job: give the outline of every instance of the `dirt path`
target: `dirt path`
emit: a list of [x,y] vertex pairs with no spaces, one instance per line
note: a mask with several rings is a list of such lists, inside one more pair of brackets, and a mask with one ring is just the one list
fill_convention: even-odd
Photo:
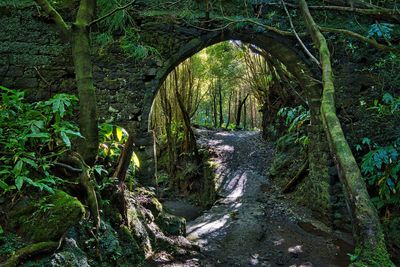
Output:
[[317,230],[310,224],[304,221],[313,221],[306,209],[295,207],[286,201],[266,175],[266,170],[274,154],[273,148],[263,140],[258,132],[220,132],[200,130],[199,144],[209,147],[214,155],[213,159],[217,166],[219,199],[213,207],[201,216],[188,223],[187,229],[188,239],[200,245],[202,257],[198,259],[194,259],[172,266],[323,266],[348,266],[348,258],[346,254],[352,248],[347,244],[329,233]]

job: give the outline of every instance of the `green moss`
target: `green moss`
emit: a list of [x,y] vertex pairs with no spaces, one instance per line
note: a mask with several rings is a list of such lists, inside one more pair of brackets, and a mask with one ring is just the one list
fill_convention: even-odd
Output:
[[18,266],[18,265],[20,261],[33,256],[39,253],[47,251],[55,250],[58,246],[58,242],[39,242],[41,243],[37,243],[29,245],[15,252],[15,254],[11,257],[3,264],[0,266],[7,267],[13,267]]
[[171,235],[180,236],[185,236],[186,234],[186,222],[185,218],[177,216],[175,216],[165,212],[163,212],[157,217],[156,221],[161,230]]
[[130,230],[127,226],[123,225],[121,225],[119,233],[123,253],[123,257],[120,258],[122,259],[118,262],[118,266],[126,266],[139,265],[144,262],[145,258],[145,254],[144,249],[140,247],[135,239],[132,234]]
[[362,251],[360,248],[356,248],[355,253],[357,256],[355,261],[349,267],[384,267],[382,266],[389,267],[395,267],[395,266],[390,259],[390,256],[387,251],[384,240],[384,236],[382,234],[379,239],[380,241],[378,245],[374,247],[368,248],[364,248]]
[[62,191],[56,191],[53,195],[47,196],[37,200],[25,200],[18,203],[10,213],[10,219],[9,223],[10,227],[17,231],[22,236],[34,242],[49,241],[56,241],[72,226],[82,219],[85,212],[84,206],[82,204],[79,200]]

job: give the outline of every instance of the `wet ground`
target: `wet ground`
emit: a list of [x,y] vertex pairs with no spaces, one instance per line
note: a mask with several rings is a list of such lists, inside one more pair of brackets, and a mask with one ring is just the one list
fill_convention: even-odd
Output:
[[[199,143],[209,148],[216,166],[218,199],[211,209],[204,212],[197,218],[188,222],[187,229],[188,239],[200,246],[200,254],[168,264],[162,266],[289,266],[293,267],[306,266],[348,266],[349,262],[347,254],[352,251],[351,243],[337,236],[321,223],[312,218],[311,213],[305,208],[290,204],[280,192],[266,174],[266,170],[274,155],[274,148],[262,139],[259,132],[220,132],[204,130],[199,130]],[[169,208],[175,209],[175,213],[185,216],[191,211],[190,204],[175,202],[166,204]],[[192,211],[191,218],[197,216],[199,211]]]

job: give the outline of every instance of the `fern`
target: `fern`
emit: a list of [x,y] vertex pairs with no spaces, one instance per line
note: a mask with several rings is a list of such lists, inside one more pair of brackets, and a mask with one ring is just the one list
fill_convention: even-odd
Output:
[[[134,25],[134,20],[132,16],[129,11],[131,9],[127,8],[128,9],[121,10],[115,13],[104,20],[100,22],[101,27],[104,27],[109,34],[117,32],[124,34],[130,27]],[[98,0],[97,3],[100,8],[100,12],[99,17],[101,17],[109,13],[118,7],[128,4],[132,0]]]
[[368,38],[374,38],[372,37],[380,38],[384,38],[389,40],[391,39],[394,25],[393,24],[385,23],[377,23],[370,25],[370,28],[368,32]]

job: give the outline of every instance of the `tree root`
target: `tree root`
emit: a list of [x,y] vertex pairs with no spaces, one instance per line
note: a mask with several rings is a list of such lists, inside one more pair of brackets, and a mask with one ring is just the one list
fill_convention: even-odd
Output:
[[97,232],[99,231],[101,219],[100,220],[100,215],[97,197],[94,185],[93,184],[94,179],[92,176],[90,168],[84,161],[82,157],[77,153],[71,153],[66,157],[61,160],[64,165],[68,164],[72,165],[75,170],[81,170],[79,177],[79,183],[85,189],[89,209],[93,217],[95,225]]
[[22,248],[15,252],[15,254],[8,259],[4,263],[0,265],[4,267],[15,267],[19,265],[21,261],[25,260],[31,257],[35,256],[39,254],[48,252],[55,251],[59,245],[58,242],[42,242],[38,243],[32,244]]

